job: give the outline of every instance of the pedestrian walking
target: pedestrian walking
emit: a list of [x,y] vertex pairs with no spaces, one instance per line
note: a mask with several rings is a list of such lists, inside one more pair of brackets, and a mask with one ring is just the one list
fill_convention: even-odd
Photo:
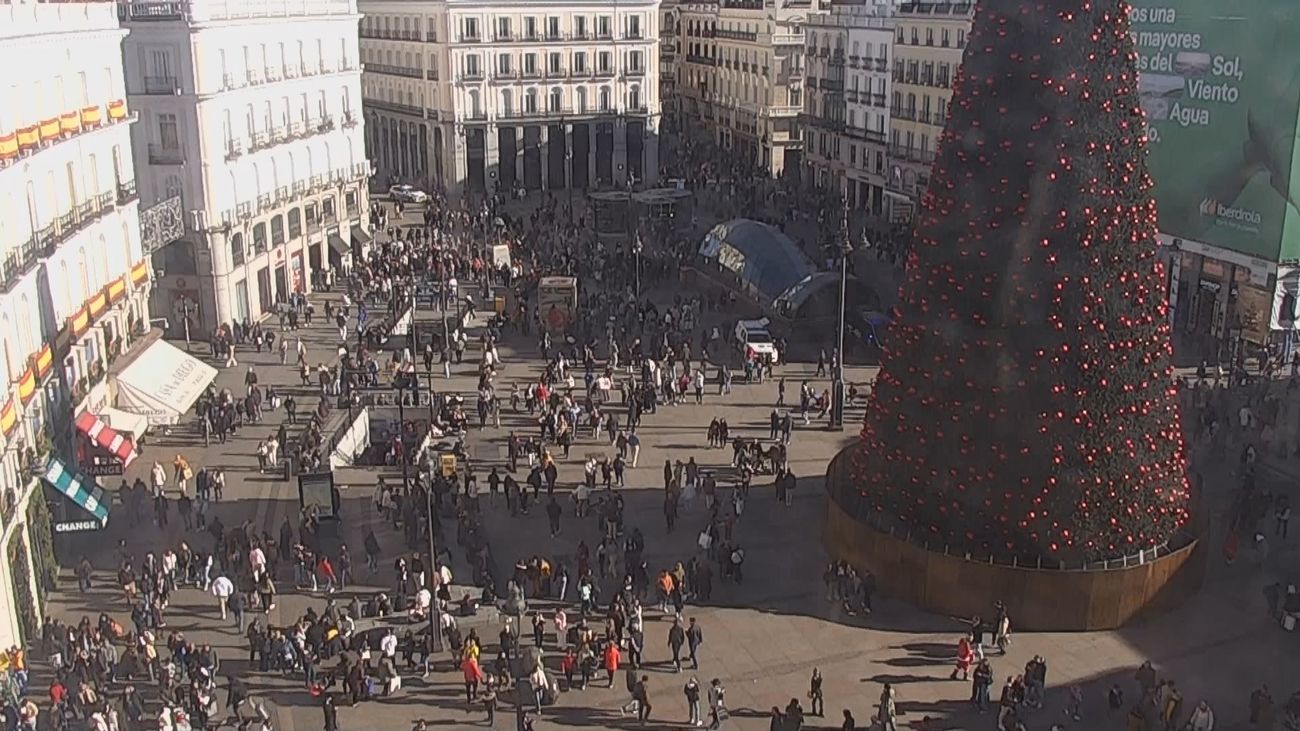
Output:
[[697,623],[695,618],[691,617],[688,621],[688,626],[686,629],[686,638],[692,669],[699,669],[698,655],[698,651],[703,642],[703,637],[702,630]]
[[701,690],[697,678],[692,675],[683,688],[683,692],[688,706],[688,719],[687,723],[692,726],[700,727],[703,723],[700,712],[700,698]]
[[878,719],[882,731],[897,731],[896,719],[897,713],[895,691],[890,683],[885,683],[880,696],[878,711]]
[[722,721],[726,717],[725,696],[725,689],[719,678],[712,679],[708,694],[711,718],[710,729],[715,731],[720,728]]

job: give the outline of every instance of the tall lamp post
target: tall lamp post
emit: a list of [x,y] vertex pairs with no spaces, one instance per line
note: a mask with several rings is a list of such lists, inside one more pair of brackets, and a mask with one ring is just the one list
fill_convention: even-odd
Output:
[[836,356],[834,366],[834,378],[832,390],[832,413],[831,423],[833,428],[840,430],[844,429],[845,391],[845,331],[848,260],[852,250],[849,238],[847,200],[842,202],[842,211],[839,235],[839,247],[840,269]]
[[[516,660],[514,664],[514,682],[516,697],[516,731],[526,731],[526,715],[524,709],[524,692],[523,683],[525,675],[522,651],[516,640]],[[503,608],[504,613],[515,618],[515,633],[517,638],[522,636],[522,617],[528,608],[528,604],[519,587],[514,585],[514,589],[506,598]]]

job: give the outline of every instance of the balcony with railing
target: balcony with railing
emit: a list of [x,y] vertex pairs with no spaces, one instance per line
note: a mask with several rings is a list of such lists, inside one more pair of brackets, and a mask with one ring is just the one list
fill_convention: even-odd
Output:
[[327,133],[336,129],[336,123],[332,116],[300,120],[255,132],[252,136],[247,148],[250,153],[262,151],[286,143]]
[[35,231],[28,240],[0,261],[0,292],[7,292],[14,284],[31,270],[39,260],[53,255],[60,245],[82,230],[116,210],[114,191],[100,193],[72,206],[48,225]]
[[265,18],[275,18],[292,19],[304,17],[354,15],[356,11],[350,0],[229,0],[117,0],[118,19],[124,23],[142,23],[176,21],[192,23]]
[[386,64],[372,63],[367,63],[364,71],[388,75],[419,79],[424,76],[424,72],[418,69]]
[[484,72],[480,69],[462,71],[458,76],[458,80],[472,82],[476,82],[484,80]]
[[755,32],[725,29],[717,29],[714,35],[717,38],[748,42],[756,42],[758,34]]
[[398,102],[376,99],[364,99],[362,105],[375,109],[381,110],[423,118],[424,114],[424,108],[420,106],[410,105]]
[[531,109],[523,109],[515,108],[498,110],[497,115],[498,119],[513,120],[527,120],[569,116],[574,115],[574,109],[570,107],[539,107]]
[[146,95],[174,95],[180,93],[180,83],[178,78],[173,76],[145,76],[138,93]]
[[118,100],[104,105],[87,105],[78,111],[68,112],[28,126],[20,126],[7,133],[0,131],[0,169],[45,150],[54,148],[67,141],[79,138],[119,124],[128,124],[138,119],[138,113],[128,111],[124,101]]
[[803,109],[798,105],[773,105],[765,108],[767,116],[775,118],[793,118],[799,116]]
[[129,204],[131,202],[138,200],[138,193],[135,179],[132,179],[124,182],[118,182],[116,186],[116,199],[117,205],[122,206]]
[[890,156],[899,159],[911,162],[926,164],[933,163],[935,156],[934,150],[924,149],[893,143],[889,145],[888,151]]
[[908,2],[898,6],[897,13],[909,15],[954,16],[968,16],[973,12],[974,3],[964,0],[950,2],[946,0],[937,0],[930,2]]

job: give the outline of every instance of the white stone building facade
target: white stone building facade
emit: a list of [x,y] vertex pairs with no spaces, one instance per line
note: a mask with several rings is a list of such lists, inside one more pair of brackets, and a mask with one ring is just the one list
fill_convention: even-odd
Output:
[[50,501],[32,469],[67,446],[71,438],[71,415],[83,407],[87,392],[103,381],[112,363],[148,325],[148,271],[142,249],[130,133],[136,115],[128,106],[121,63],[122,32],[111,2],[51,3],[18,0],[0,5],[0,213],[0,383],[0,551],[0,647],[33,639],[32,622],[39,623],[45,586],[42,578],[52,569]]
[[124,53],[129,103],[142,115],[134,134],[141,197],[147,202],[180,195],[186,215],[186,236],[151,254],[158,280],[154,312],[182,324],[188,317],[192,333],[208,334],[221,324],[264,319],[292,294],[309,292],[326,269],[343,270],[369,241],[368,180],[371,169],[365,155],[361,108],[361,72],[357,33],[360,17],[354,0],[136,0],[120,5],[120,16],[128,32]]
[[777,3],[767,0],[681,0],[678,5],[680,46],[678,84],[683,128],[699,128],[721,147],[777,176],[787,170],[799,172],[803,147],[798,121],[804,106],[804,23],[817,6],[816,0],[793,0]]
[[812,15],[806,27],[807,100],[802,120],[808,172],[818,184],[838,189],[850,207],[879,216],[885,215],[888,204],[886,185],[888,179],[887,142],[889,127],[890,71],[894,21],[888,14],[890,8],[865,2],[844,2],[835,4],[831,12]]
[[657,179],[660,114],[658,0],[540,2],[529,0],[504,5],[478,0],[362,0],[363,87],[367,120],[367,147],[382,178],[441,188],[453,195],[522,188],[532,191],[621,186],[629,179],[650,184]]
[[895,221],[910,217],[927,187],[939,140],[946,125],[953,82],[961,62],[973,16],[974,4],[972,0],[939,0],[935,2],[912,2],[901,5],[896,14],[890,111],[891,117],[889,148],[890,167],[887,187]]

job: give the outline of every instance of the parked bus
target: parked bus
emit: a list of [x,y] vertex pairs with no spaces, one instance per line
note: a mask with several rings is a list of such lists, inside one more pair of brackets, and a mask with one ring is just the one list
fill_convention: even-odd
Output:
[[560,335],[565,333],[573,322],[577,314],[578,304],[578,283],[576,277],[548,276],[539,279],[537,291],[538,312],[542,327],[553,335]]

